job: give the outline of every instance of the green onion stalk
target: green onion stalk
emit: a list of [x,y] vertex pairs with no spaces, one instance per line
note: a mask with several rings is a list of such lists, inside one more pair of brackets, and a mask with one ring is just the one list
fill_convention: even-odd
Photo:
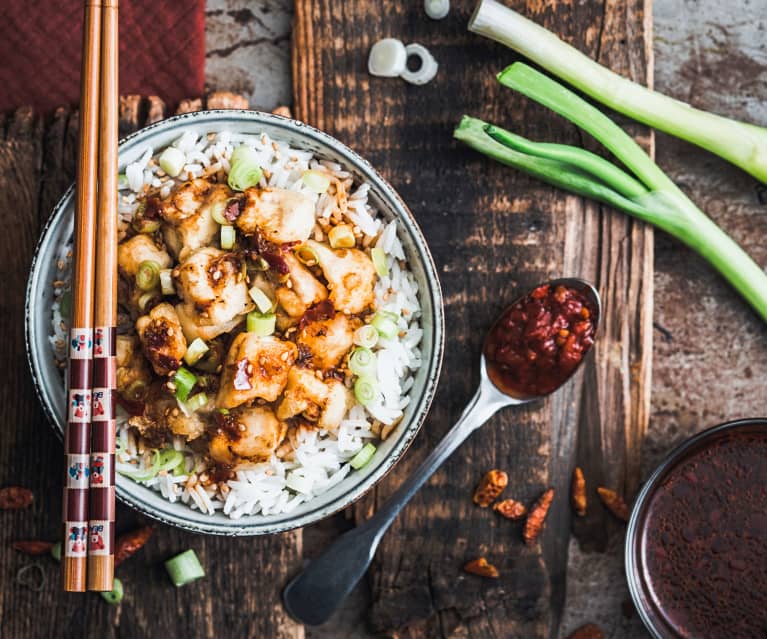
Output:
[[762,182],[767,182],[767,129],[727,118],[696,109],[687,104],[654,91],[631,81],[600,65],[541,26],[494,0],[480,0],[469,23],[469,30],[506,45],[601,103],[631,118],[697,145],[725,159],[746,171]]
[[464,116],[454,133],[455,137],[476,150],[502,163],[518,169],[557,187],[607,204],[654,225],[672,235],[697,252],[712,264],[767,322],[767,274],[744,252],[742,248],[697,207],[663,172],[629,135],[600,111],[565,87],[523,63],[515,63],[499,74],[498,79],[503,85],[516,90],[558,113],[590,134],[614,154],[633,175],[608,161],[582,148],[559,144],[537,143],[476,118]]

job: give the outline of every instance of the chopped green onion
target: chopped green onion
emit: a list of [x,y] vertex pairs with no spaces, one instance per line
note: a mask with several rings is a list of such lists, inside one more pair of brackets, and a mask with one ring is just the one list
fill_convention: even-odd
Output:
[[72,303],[72,294],[71,290],[65,290],[61,295],[59,301],[59,312],[62,318],[67,318],[70,316]]
[[175,395],[177,399],[183,402],[187,400],[192,389],[197,381],[196,376],[186,368],[180,366],[177,370],[173,378],[173,382],[175,385]]
[[375,380],[377,370],[377,359],[375,354],[368,348],[362,347],[358,347],[353,352],[349,361],[349,367],[352,373],[360,377],[368,377]]
[[358,470],[367,465],[374,455],[376,451],[376,446],[369,442],[349,461],[351,467]]
[[358,377],[354,385],[354,395],[357,401],[363,406],[367,406],[374,402],[378,396],[378,387],[376,382],[364,377]]
[[205,572],[200,563],[194,551],[190,549],[164,562],[165,567],[171,580],[176,588],[192,582],[205,576]]
[[259,164],[259,157],[257,152],[251,148],[243,145],[234,150],[231,157],[230,164],[230,170],[227,182],[231,188],[236,191],[242,191],[258,184],[261,179],[263,174]]
[[175,295],[175,287],[173,282],[172,273],[172,269],[162,269],[159,275],[160,285],[161,291],[163,295]]
[[332,228],[328,233],[328,238],[331,248],[350,248],[354,247],[356,243],[356,239],[353,232],[353,228],[347,224],[341,224]]
[[159,165],[162,170],[171,177],[177,177],[181,172],[186,162],[186,156],[180,149],[171,146],[166,148],[161,154],[159,158]]
[[326,193],[331,183],[331,179],[328,173],[318,170],[306,170],[302,176],[302,180],[307,187],[312,191],[319,194],[323,194]]
[[374,247],[371,251],[371,257],[377,274],[381,277],[386,277],[389,273],[385,254],[383,249],[379,247]]
[[228,202],[226,201],[216,201],[212,206],[211,211],[211,215],[213,220],[223,226],[231,223],[224,217],[224,213],[226,209]]
[[206,343],[199,337],[194,339],[188,347],[184,357],[185,362],[191,366],[197,363],[209,349]]
[[260,287],[254,285],[249,291],[249,295],[258,308],[261,313],[269,313],[272,309],[274,305],[272,301]]
[[397,335],[398,331],[398,327],[396,321],[397,317],[392,313],[385,311],[379,311],[372,319],[371,324],[378,332],[380,336],[384,337],[386,339],[390,339]]
[[234,227],[230,225],[222,225],[220,233],[220,242],[221,248],[225,250],[229,250],[233,248],[235,243],[236,235]]
[[319,258],[316,252],[312,247],[305,245],[299,247],[295,250],[295,254],[297,258],[300,262],[304,264],[311,265],[319,263]]
[[133,470],[116,470],[120,474],[126,476],[136,481],[142,482],[151,480],[157,475],[160,469],[160,450],[154,450],[151,464],[149,468]]
[[360,327],[354,332],[353,339],[354,343],[360,346],[370,349],[376,345],[379,335],[377,329],[373,326],[369,324]]
[[129,188],[129,184],[126,174],[122,173],[118,175],[117,182],[117,186],[118,190],[125,190]]
[[184,413],[188,416],[195,412],[206,405],[208,401],[207,393],[201,392],[190,397],[187,402],[183,402]]
[[184,454],[180,451],[173,449],[166,449],[160,455],[158,472],[163,471],[173,471],[182,464],[185,460]]
[[57,542],[50,548],[50,553],[54,560],[59,561],[61,560],[62,552],[62,542]]
[[264,337],[274,334],[276,323],[276,315],[271,313],[267,314],[263,314],[253,310],[252,312],[248,313],[246,323],[247,332],[254,333],[255,335]]
[[156,290],[152,290],[144,293],[138,298],[137,303],[138,307],[141,312],[145,312],[149,310],[150,306],[154,306],[160,301],[158,294]]
[[111,591],[100,592],[101,597],[110,604],[114,605],[119,604],[122,600],[124,595],[124,591],[122,583],[120,579],[115,577],[113,581],[113,586]]
[[149,291],[157,287],[160,281],[160,264],[152,260],[144,260],[139,265],[136,274],[136,283],[139,288],[144,291]]

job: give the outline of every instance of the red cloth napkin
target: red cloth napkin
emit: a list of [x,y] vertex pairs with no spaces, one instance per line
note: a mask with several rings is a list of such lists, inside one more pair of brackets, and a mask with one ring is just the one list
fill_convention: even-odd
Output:
[[[8,111],[24,105],[31,105],[40,111],[48,111],[58,106],[78,103],[84,3],[78,0],[3,0],[0,21],[0,111]],[[120,41],[120,92],[160,96],[171,109],[183,98],[200,96],[204,85],[205,39],[205,0],[122,0],[119,9]]]

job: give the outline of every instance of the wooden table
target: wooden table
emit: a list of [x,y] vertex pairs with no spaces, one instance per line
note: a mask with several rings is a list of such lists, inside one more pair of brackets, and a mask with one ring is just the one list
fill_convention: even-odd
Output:
[[[275,637],[511,637],[563,636],[584,621],[597,621],[614,637],[646,637],[636,616],[620,606],[626,596],[620,561],[622,528],[600,513],[569,538],[569,515],[564,502],[549,523],[542,551],[521,549],[515,527],[505,529],[467,504],[474,482],[489,463],[510,469],[514,491],[527,499],[548,483],[562,485],[573,458],[588,459],[594,476],[631,490],[676,441],[720,419],[767,413],[761,382],[767,374],[767,330],[700,260],[659,234],[657,238],[653,401],[650,425],[645,441],[623,446],[620,433],[639,433],[643,419],[628,409],[631,428],[595,421],[620,452],[614,455],[583,435],[594,434],[593,419],[580,419],[578,429],[568,428],[572,400],[587,397],[576,384],[567,399],[540,412],[501,417],[471,440],[431,482],[390,533],[369,579],[326,628],[304,630],[285,617],[277,597],[285,577],[392,489],[396,475],[353,510],[306,530],[269,539],[232,540],[200,537],[160,526],[150,545],[118,570],[128,592],[120,608],[107,607],[98,597],[60,594],[53,561],[41,559],[49,581],[40,594],[13,584],[15,574],[28,560],[9,548],[13,539],[57,537],[61,471],[61,444],[44,423],[26,373],[23,349],[23,290],[38,229],[73,176],[77,117],[66,109],[43,121],[24,109],[8,117],[0,140],[0,207],[7,230],[0,246],[6,280],[0,291],[1,352],[7,367],[0,380],[0,485],[23,484],[35,489],[36,503],[31,511],[0,513],[0,637],[110,636]],[[471,207],[476,191],[456,201],[446,196],[434,207],[437,174],[423,196],[410,167],[392,155],[392,138],[361,137],[347,102],[336,108],[331,89],[320,106],[299,97],[295,106],[371,157],[405,195],[424,227],[443,272],[451,339],[440,394],[431,418],[400,470],[411,469],[459,413],[476,376],[475,355],[480,337],[475,327],[488,323],[501,301],[490,302],[492,275],[475,256],[480,242],[490,240],[491,260],[508,271],[501,292],[509,296],[517,285],[561,268],[561,257],[523,267],[541,248],[517,240],[543,237],[552,216],[577,212],[581,221],[622,218],[558,195],[462,151],[450,157],[465,162],[464,180],[488,179],[477,167],[488,168],[491,181],[508,180],[508,194],[477,211]],[[766,89],[749,81],[766,66],[749,45],[748,15],[756,28],[765,7],[743,7],[744,19],[735,25],[723,7],[684,14],[685,3],[677,0],[678,16],[666,6],[660,49],[677,61],[676,75],[666,66],[663,89],[680,98],[739,117],[765,120]],[[658,161],[762,263],[767,262],[767,247],[763,241],[764,194],[752,180],[721,161],[662,135],[658,141]],[[180,591],[168,586],[161,560],[187,547],[195,548],[209,571],[206,579]],[[507,556],[503,588],[476,583],[460,573],[461,560],[475,550]],[[524,113],[528,134],[567,140],[573,131],[547,120],[543,123],[517,99],[512,112],[491,114],[499,119]],[[621,7],[637,5],[610,2],[585,13],[592,22],[604,15],[623,16]],[[470,231],[461,236],[451,233],[442,213],[464,208],[460,219]],[[350,76],[361,79],[366,33],[360,32]],[[124,131],[138,126],[138,101],[124,102]],[[614,64],[623,49],[619,37],[613,48],[591,42]],[[741,103],[716,100],[715,95],[740,94],[749,86],[753,97]],[[344,29],[335,16],[318,15],[315,28]],[[632,48],[646,37],[634,17],[619,28],[632,26]],[[523,202],[533,201],[543,220],[531,227]],[[137,524],[137,515],[121,507],[120,526],[125,530]],[[334,64],[344,65],[342,41],[320,38],[319,43],[339,47]],[[420,125],[425,121],[416,94],[409,113]],[[564,33],[580,38],[577,18],[563,23]],[[414,145],[416,156],[429,166],[429,145]],[[548,440],[545,420],[550,417],[563,426]],[[400,6],[388,17],[401,26],[408,17]],[[689,21],[690,41],[679,37],[680,19]],[[481,54],[503,50],[486,44],[471,60],[478,65]],[[419,37],[424,25],[415,21],[406,38]],[[452,114],[446,113],[438,134],[449,131]],[[542,19],[551,25],[557,11],[550,11]],[[455,20],[450,37],[461,37]],[[467,102],[481,116],[479,102]],[[447,104],[464,98],[452,94]]]

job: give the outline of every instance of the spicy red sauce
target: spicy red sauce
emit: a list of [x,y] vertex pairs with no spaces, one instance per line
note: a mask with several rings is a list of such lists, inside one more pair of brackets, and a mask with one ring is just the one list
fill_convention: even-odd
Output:
[[594,343],[596,312],[583,292],[571,287],[546,285],[535,289],[529,295],[513,304],[495,324],[487,338],[484,349],[489,377],[504,392],[516,397],[528,397],[548,394],[560,386],[571,374]]

